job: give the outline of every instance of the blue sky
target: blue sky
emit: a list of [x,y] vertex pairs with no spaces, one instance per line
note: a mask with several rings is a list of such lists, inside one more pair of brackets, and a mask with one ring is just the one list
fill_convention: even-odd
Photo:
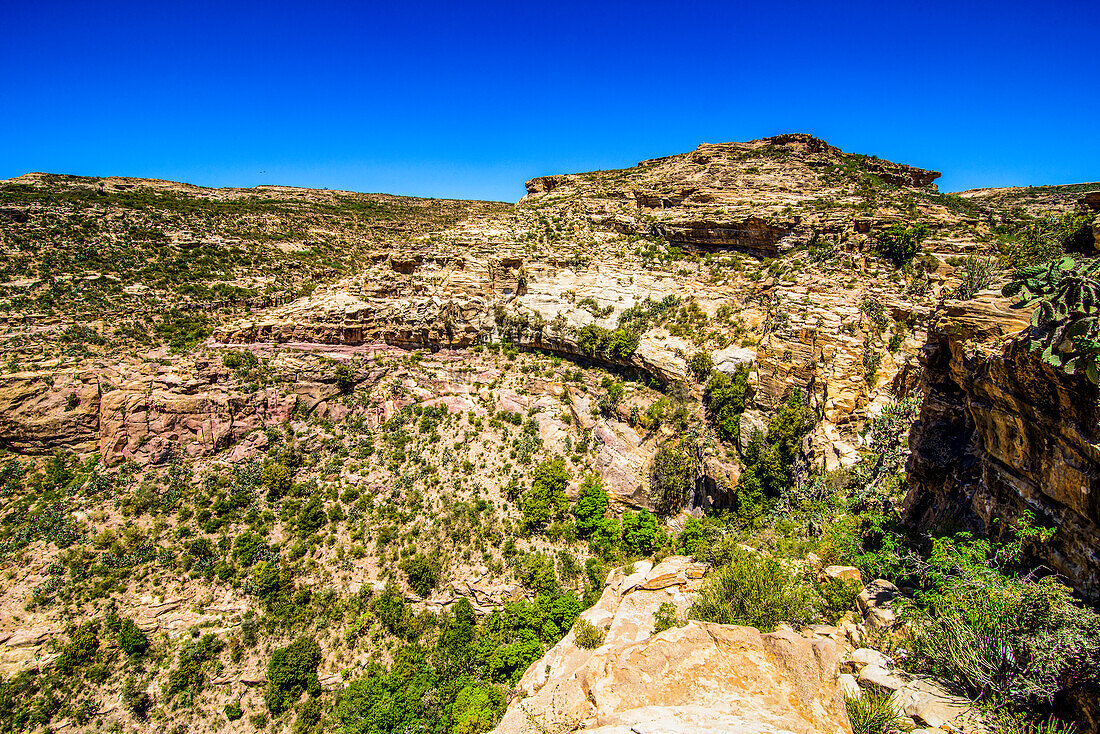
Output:
[[536,175],[632,165],[642,159],[686,151],[701,143],[752,139],[784,132],[809,132],[843,148],[942,171],[941,190],[1100,180],[1100,3],[1092,2],[656,3],[511,3],[191,2],[3,2],[0,8],[4,41],[0,46],[0,179],[31,171],[157,177],[215,186],[271,183],[432,196],[515,200],[524,194],[523,181]]

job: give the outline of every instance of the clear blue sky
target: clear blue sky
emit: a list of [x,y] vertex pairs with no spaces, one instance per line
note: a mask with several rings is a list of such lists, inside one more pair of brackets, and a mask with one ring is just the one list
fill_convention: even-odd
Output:
[[212,2],[3,2],[0,6],[0,179],[30,171],[158,177],[215,186],[272,183],[421,195],[516,200],[524,193],[523,181],[536,175],[627,166],[641,159],[690,150],[701,142],[744,140],[785,132],[809,132],[845,149],[943,171],[941,190],[1100,180],[1100,1],[770,3],[766,2],[496,3]]

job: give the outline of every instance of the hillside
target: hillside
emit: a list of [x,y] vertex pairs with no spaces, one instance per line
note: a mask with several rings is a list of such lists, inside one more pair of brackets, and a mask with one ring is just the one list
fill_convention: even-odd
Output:
[[[934,172],[842,151],[806,134],[764,140],[716,144],[620,170],[537,177],[516,205],[287,188],[209,189],[163,181],[28,174],[0,184],[0,450],[0,732],[61,730],[284,731],[625,731],[648,717],[676,727],[778,731],[851,730],[842,693],[883,688],[921,699],[904,712],[912,725],[945,726],[985,695],[918,644],[963,594],[955,581],[980,576],[1022,598],[1039,586],[1027,573],[1040,559],[1085,597],[1096,598],[1100,515],[1082,481],[1049,481],[1060,459],[1084,477],[1100,476],[1093,414],[1083,407],[1059,441],[1045,441],[1057,419],[1031,408],[1055,394],[1064,406],[1096,399],[1083,376],[1050,370],[1015,342],[1029,324],[999,293],[1017,266],[1095,250],[1100,227],[1084,196],[1100,185],[940,194]],[[1079,727],[1096,727],[1088,701],[1100,670],[1086,630],[1084,650],[1047,697],[1030,689],[1007,708],[1023,718],[1076,708]],[[697,668],[659,667],[653,660],[725,655],[743,649],[795,651],[779,663],[755,664],[753,685],[792,691],[786,708],[745,691],[735,665],[710,689]],[[705,609],[716,584],[743,571],[792,591],[782,600],[756,599],[740,615]],[[873,669],[950,679],[950,716],[935,724],[922,682],[882,685]],[[672,683],[640,708],[613,693],[641,662]],[[1005,548],[956,539],[957,567],[931,551],[934,539],[970,527]],[[861,583],[878,580],[914,600],[912,618],[900,619]],[[1087,628],[1096,615],[1052,591],[1049,603]],[[714,697],[714,712],[680,706],[687,694]],[[1002,356],[1044,385],[1005,378]],[[864,676],[872,646],[890,655]],[[1042,535],[1055,521],[1073,534]]]

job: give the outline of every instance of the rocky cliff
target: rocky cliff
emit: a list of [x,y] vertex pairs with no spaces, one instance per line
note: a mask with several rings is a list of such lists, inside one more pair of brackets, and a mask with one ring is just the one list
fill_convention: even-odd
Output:
[[1011,524],[1030,511],[1039,524],[1057,529],[1052,542],[1029,549],[1050,569],[1062,575],[1092,600],[1100,598],[1100,415],[1096,389],[1083,375],[1069,375],[1044,364],[1016,338],[1028,325],[1028,312],[1009,308],[1008,300],[990,292],[975,300],[949,304],[934,324],[922,353],[924,404],[910,435],[909,479],[911,487],[904,506],[908,523],[922,529],[964,527],[994,538],[1004,537]]

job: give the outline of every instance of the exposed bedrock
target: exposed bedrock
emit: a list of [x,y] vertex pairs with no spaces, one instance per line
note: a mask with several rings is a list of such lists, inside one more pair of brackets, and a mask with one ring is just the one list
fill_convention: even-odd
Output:
[[911,488],[905,502],[906,521],[922,529],[956,526],[1003,538],[1009,526],[1027,511],[1035,513],[1038,523],[1058,528],[1053,540],[1034,549],[1037,558],[1092,600],[1100,599],[1100,416],[1096,389],[1081,375],[1067,375],[1048,366],[1010,337],[1027,326],[1027,313],[1008,309],[1008,301],[996,295],[950,306],[933,327],[921,356],[925,402],[910,435],[911,455],[908,466]]

